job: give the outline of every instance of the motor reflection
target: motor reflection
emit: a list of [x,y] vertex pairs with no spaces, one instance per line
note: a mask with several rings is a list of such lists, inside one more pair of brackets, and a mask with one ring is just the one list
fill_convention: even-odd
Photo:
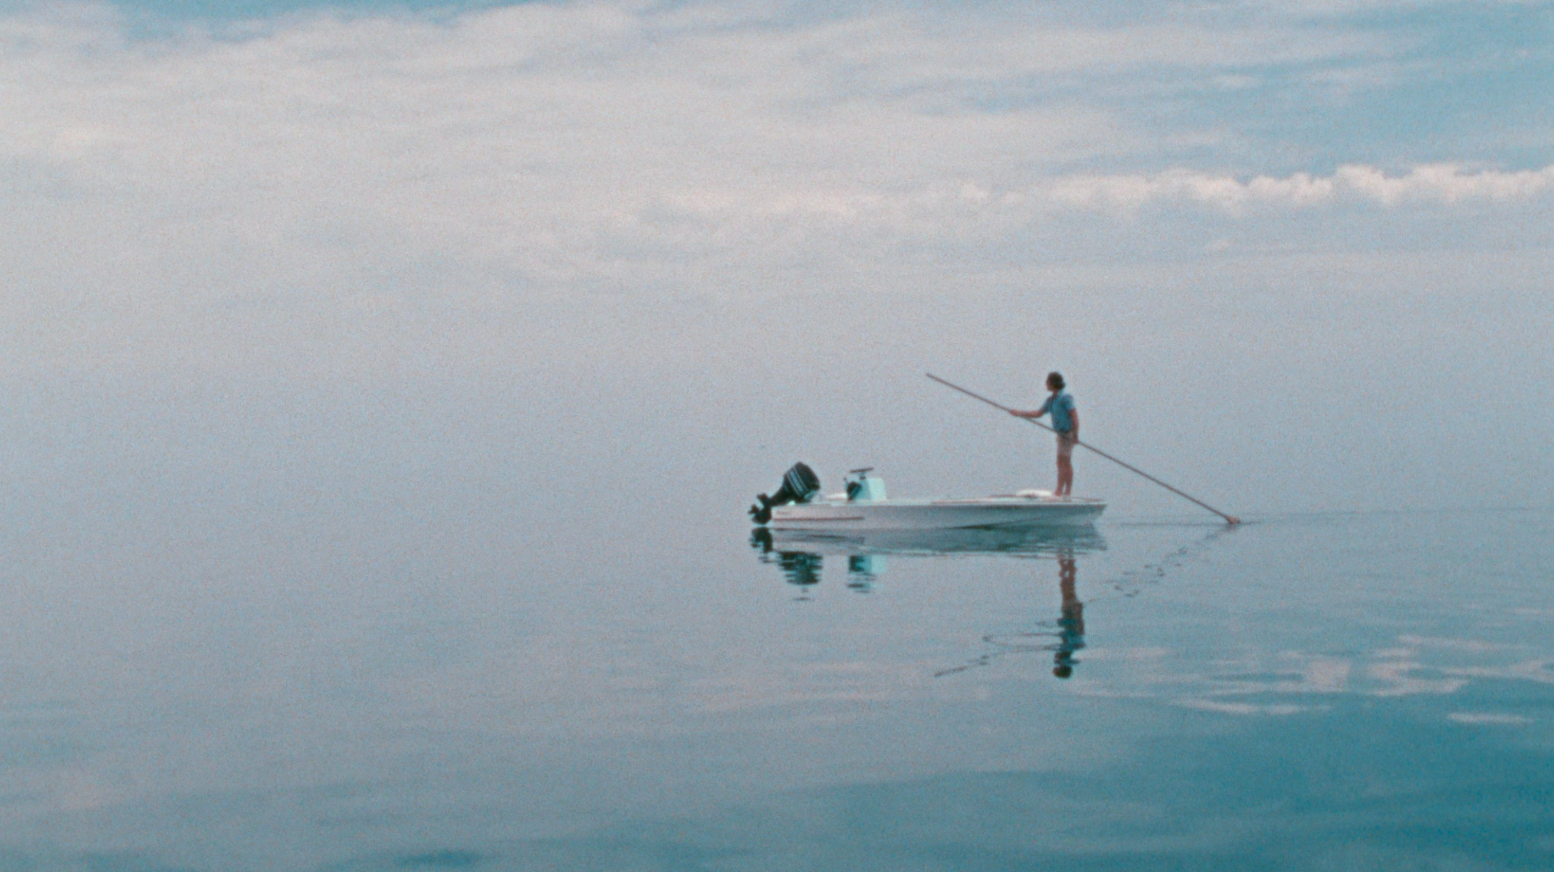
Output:
[[870,593],[887,569],[887,556],[918,557],[953,555],[1003,555],[1020,558],[1059,558],[1067,582],[1066,591],[1075,604],[1077,619],[1068,622],[1078,629],[1071,633],[1066,663],[1071,672],[1072,652],[1083,646],[1082,606],[1072,596],[1076,562],[1075,555],[1106,549],[1104,539],[1089,525],[1077,527],[885,531],[850,534],[822,533],[811,531],[774,531],[765,527],[754,528],[749,542],[763,564],[775,565],[788,583],[800,588],[800,599],[813,599],[813,590],[821,583],[825,556],[845,558],[847,589],[857,593]]

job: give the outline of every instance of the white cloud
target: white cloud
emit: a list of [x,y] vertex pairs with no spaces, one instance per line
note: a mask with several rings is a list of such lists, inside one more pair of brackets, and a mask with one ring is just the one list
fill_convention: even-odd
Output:
[[1512,171],[1476,170],[1450,163],[1419,166],[1405,174],[1389,176],[1371,167],[1347,166],[1339,168],[1335,179],[1341,187],[1387,205],[1405,202],[1429,202],[1452,203],[1467,200],[1507,201],[1535,197],[1554,189],[1554,165],[1537,170]]
[[1234,210],[1254,201],[1306,204],[1330,199],[1333,185],[1331,181],[1300,174],[1284,179],[1258,177],[1244,183],[1231,176],[1213,175],[1181,170],[1152,175],[1079,176],[1055,181],[1048,192],[1055,202],[1078,206],[1134,210],[1150,202],[1165,200],[1184,200]]
[[1251,205],[1314,207],[1346,199],[1391,206],[1407,203],[1449,204],[1472,200],[1498,202],[1532,199],[1554,190],[1554,165],[1535,170],[1507,171],[1469,168],[1459,163],[1421,165],[1401,174],[1389,174],[1375,167],[1347,164],[1326,178],[1299,172],[1286,177],[1254,176],[1244,180],[1233,176],[1177,170],[1151,175],[1079,176],[1055,181],[1046,192],[1054,201],[1077,206],[1134,210],[1153,202],[1187,202],[1238,212]]

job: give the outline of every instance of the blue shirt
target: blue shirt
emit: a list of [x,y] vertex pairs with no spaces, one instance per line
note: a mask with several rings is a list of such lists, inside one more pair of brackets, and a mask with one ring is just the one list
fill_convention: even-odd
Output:
[[1061,433],[1071,432],[1074,428],[1072,413],[1075,411],[1075,403],[1071,395],[1065,392],[1061,391],[1054,395],[1050,396],[1037,412],[1038,417],[1050,412],[1052,421],[1053,429]]

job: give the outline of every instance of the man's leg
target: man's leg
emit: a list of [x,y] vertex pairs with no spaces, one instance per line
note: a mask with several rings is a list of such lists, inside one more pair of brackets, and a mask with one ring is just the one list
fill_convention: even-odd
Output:
[[1065,496],[1070,495],[1072,490],[1073,470],[1071,459],[1074,445],[1073,441],[1060,435],[1057,441],[1057,455],[1058,481],[1055,491],[1056,495]]

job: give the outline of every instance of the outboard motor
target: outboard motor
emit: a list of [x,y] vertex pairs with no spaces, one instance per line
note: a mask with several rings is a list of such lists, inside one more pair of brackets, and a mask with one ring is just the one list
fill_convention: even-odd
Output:
[[770,521],[773,507],[791,503],[805,504],[820,490],[820,480],[810,467],[799,461],[784,474],[782,485],[773,495],[759,494],[757,498],[757,504],[750,506],[749,513],[757,524],[765,524]]

